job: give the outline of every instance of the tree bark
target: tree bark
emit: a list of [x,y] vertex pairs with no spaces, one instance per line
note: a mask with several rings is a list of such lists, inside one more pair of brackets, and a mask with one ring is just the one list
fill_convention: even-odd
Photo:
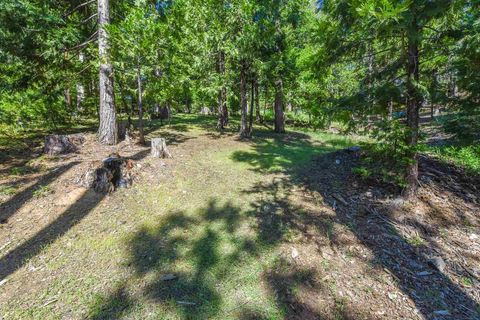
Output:
[[285,131],[285,122],[283,104],[283,81],[279,78],[275,83],[275,100],[274,107],[275,117],[274,126],[275,132],[280,133],[284,133]]
[[[83,113],[83,102],[85,98],[85,88],[83,84],[81,83],[77,83],[76,86],[76,109],[77,115],[79,115]],[[81,51],[79,54],[79,60],[82,64],[84,61],[84,55]]]
[[240,134],[240,138],[250,138],[251,133],[249,129],[248,122],[248,111],[247,88],[247,78],[246,80],[247,66],[246,61],[242,60],[241,64],[240,77],[240,105],[241,111]]
[[92,163],[91,167],[77,179],[77,183],[87,188],[91,188],[100,193],[110,193],[119,188],[128,188],[133,183],[133,170],[134,164],[131,159],[123,158],[118,153],[109,154],[109,157],[100,163]]
[[78,151],[80,147],[84,144],[86,139],[83,134],[73,134],[69,135],[49,135],[45,137],[44,152],[45,154],[52,155],[66,154]]
[[[227,90],[223,82],[222,86],[219,90],[218,95],[218,115],[219,117],[217,126],[219,130],[223,131],[228,123],[227,95]],[[225,69],[225,53],[221,50],[218,54],[218,58],[217,67],[219,75],[222,77],[222,82],[224,81]]]
[[265,86],[264,97],[264,103],[263,118],[267,117],[266,116],[266,111],[268,107],[268,84],[267,82]]
[[117,143],[117,119],[114,98],[113,75],[113,69],[110,63],[107,51],[108,49],[108,35],[104,27],[109,24],[109,0],[98,0],[98,34],[99,52],[100,64],[99,81],[100,101],[98,139],[101,143],[113,145]]
[[393,101],[391,98],[390,101],[388,103],[388,120],[392,120],[393,118]]
[[[419,48],[418,37],[419,31],[415,20],[413,30],[408,37],[408,43],[407,54],[408,56],[406,69],[407,73],[407,81],[406,85],[407,91],[407,123],[409,130],[407,141],[408,146],[414,150],[415,150],[418,142],[419,132],[419,112],[422,102],[420,94],[418,91],[417,86],[419,79]],[[408,198],[412,198],[416,196],[418,189],[418,169],[417,152],[412,150],[411,157],[411,162],[407,167],[406,177],[407,187],[405,191],[405,196]]]
[[138,64],[137,67],[137,74],[138,94],[138,99],[139,119],[139,143],[141,144],[145,144],[144,132],[143,121],[143,109],[142,92],[142,88],[141,71],[140,64]]
[[258,81],[255,77],[254,82],[254,86],[255,104],[256,118],[256,122],[261,123],[262,123],[262,119],[260,111],[260,105],[259,86]]
[[252,131],[253,121],[253,112],[255,100],[255,83],[254,85],[255,80],[252,80],[251,83],[251,100],[249,112],[249,128],[250,132]]
[[64,97],[65,103],[69,111],[70,109],[71,111],[72,100],[69,88],[65,88],[64,91]]
[[151,153],[152,157],[161,158],[171,158],[171,155],[167,148],[166,144],[166,140],[163,138],[155,138],[150,142],[152,143],[151,148]]

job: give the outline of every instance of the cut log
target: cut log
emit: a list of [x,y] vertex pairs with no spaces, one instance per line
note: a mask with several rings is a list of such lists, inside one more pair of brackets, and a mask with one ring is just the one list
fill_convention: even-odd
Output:
[[126,188],[132,185],[133,177],[132,171],[133,167],[133,162],[131,159],[123,158],[118,154],[114,153],[100,163],[96,162],[76,181],[81,185],[87,188],[91,188],[100,193],[108,193],[112,192],[118,188]]
[[56,155],[69,153],[77,151],[85,141],[85,138],[83,134],[74,134],[70,135],[49,135],[45,137],[45,141],[44,152],[49,155]]
[[172,157],[170,153],[167,148],[165,139],[163,138],[153,138],[151,142],[151,153],[152,157],[161,158],[170,158]]

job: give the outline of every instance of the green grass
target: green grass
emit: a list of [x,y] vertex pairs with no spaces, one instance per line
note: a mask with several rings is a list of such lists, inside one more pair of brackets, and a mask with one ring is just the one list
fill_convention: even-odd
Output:
[[[62,318],[115,319],[121,318],[144,319],[236,319],[240,318],[283,319],[286,315],[286,307],[277,297],[275,285],[267,275],[270,271],[290,267],[279,263],[281,245],[290,241],[294,236],[290,227],[282,218],[287,209],[275,203],[289,192],[289,188],[257,189],[260,184],[268,182],[281,174],[294,175],[305,166],[312,157],[352,145],[356,141],[334,135],[318,132],[289,132],[284,135],[272,133],[261,126],[255,127],[252,141],[217,140],[214,117],[199,117],[195,115],[180,115],[173,118],[170,124],[161,125],[156,121],[149,123],[146,130],[150,136],[164,135],[177,143],[173,172],[165,177],[159,174],[158,184],[136,185],[131,189],[120,190],[98,205],[79,223],[55,241],[45,245],[40,254],[28,261],[28,267],[36,267],[39,271],[18,270],[12,277],[12,283],[30,277],[42,280],[26,292],[17,295],[0,307],[0,313],[7,319],[51,319]],[[313,276],[306,270],[298,270],[293,280],[292,291],[296,292],[299,284]],[[48,196],[51,191],[48,186],[42,186],[33,193],[35,197]],[[235,133],[237,120],[233,118],[227,135]],[[162,276],[173,273],[178,278],[163,282]]]
[[414,247],[419,247],[425,244],[425,240],[419,236],[412,236],[414,237],[407,238],[406,241],[411,245]]
[[46,197],[48,195],[53,192],[51,188],[47,185],[42,185],[44,186],[37,187],[39,188],[34,191],[33,192],[33,196],[36,198]]
[[0,195],[6,196],[10,196],[15,194],[16,193],[16,189],[14,187],[10,186],[0,186]]
[[466,169],[471,173],[480,174],[480,145],[476,144],[477,145],[459,146],[453,146],[431,147],[426,147],[426,152],[434,155],[438,157],[442,160],[446,162],[451,162]]

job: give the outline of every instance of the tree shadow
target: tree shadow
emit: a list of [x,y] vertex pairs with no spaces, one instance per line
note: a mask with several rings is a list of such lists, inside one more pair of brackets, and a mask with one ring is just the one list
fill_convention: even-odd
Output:
[[[398,288],[415,303],[417,309],[426,319],[436,319],[442,317],[440,311],[448,310],[448,314],[442,318],[459,319],[480,319],[480,305],[472,298],[473,290],[469,294],[445,274],[437,269],[431,259],[431,254],[442,255],[441,249],[431,242],[429,250],[421,251],[405,238],[396,228],[397,224],[393,224],[393,211],[381,204],[389,199],[396,196],[382,186],[372,186],[362,182],[350,170],[359,164],[357,159],[346,151],[334,151],[334,147],[324,146],[314,146],[307,138],[287,139],[274,137],[269,139],[260,139],[253,142],[254,152],[239,151],[233,154],[233,160],[250,164],[252,169],[263,173],[275,168],[274,172],[282,172],[285,176],[268,183],[261,183],[246,192],[270,194],[252,205],[257,208],[257,212],[268,211],[256,215],[260,238],[269,243],[277,243],[288,240],[292,231],[297,231],[307,238],[316,239],[315,233],[324,233],[330,241],[328,245],[340,248],[350,245],[329,231],[333,222],[341,224],[350,230],[361,244],[372,252],[374,256],[372,263],[381,266],[396,279]],[[303,312],[309,308],[279,298],[279,292],[288,292],[291,288],[288,281],[270,280],[272,293],[286,309],[286,318],[309,318]],[[299,189],[314,202],[319,200],[331,214],[319,214],[292,203],[290,196],[295,189]],[[309,313],[312,319],[322,318],[321,314]],[[344,204],[338,200],[339,197],[350,200]],[[326,243],[317,243],[319,250]],[[348,312],[341,317],[351,318]],[[319,153],[303,149],[316,149]],[[282,287],[283,282],[287,282],[287,287]]]
[[[93,190],[87,190],[80,199],[64,211],[60,216],[29,239],[7,253],[0,260],[0,279],[4,279],[11,274],[23,266],[28,260],[37,255],[48,245],[62,236],[89,214],[100,202],[106,195],[94,192]],[[140,159],[144,157],[148,154],[148,150],[144,150],[132,156],[132,159]],[[53,175],[51,179],[56,178]]]
[[[332,146],[339,142],[335,141],[330,144],[324,143],[315,143],[309,135],[296,132],[291,132],[284,134],[279,134],[270,132],[263,130],[259,130],[255,135],[250,143],[253,149],[252,151],[237,151],[232,154],[232,160],[238,162],[244,162],[249,164],[253,170],[262,173],[282,172],[287,173],[291,172],[304,165],[315,155],[337,149]],[[342,143],[348,144],[348,142],[342,140]]]
[[[127,281],[141,283],[146,276],[150,279],[141,292],[142,297],[161,305],[168,311],[185,319],[203,319],[218,315],[222,301],[216,281],[227,276],[240,255],[244,252],[252,252],[253,248],[248,249],[252,242],[236,233],[236,228],[242,219],[241,209],[228,202],[222,205],[218,204],[217,200],[213,199],[204,208],[200,208],[193,214],[181,211],[170,212],[156,227],[143,227],[132,235],[126,242],[128,251],[127,255],[128,267],[132,272],[132,276]],[[122,313],[135,304],[130,302],[133,297],[124,295],[125,302],[118,301],[119,296],[116,292],[103,298],[102,307],[90,310],[90,319],[105,319],[115,318],[118,308],[112,308],[112,304],[122,306]],[[229,245],[235,247],[232,252],[226,253],[221,250],[222,245]]]
[[[257,194],[258,198],[246,209],[227,203],[221,204],[215,199],[194,212],[173,211],[162,217],[157,225],[143,227],[127,238],[127,268],[131,275],[123,281],[140,289],[136,294],[124,294],[125,288],[105,295],[90,313],[91,319],[106,319],[129,316],[144,299],[161,306],[162,316],[186,319],[227,318],[233,315],[240,319],[270,319],[272,315],[239,301],[238,308],[222,311],[224,299],[220,281],[229,277],[251,259],[258,258],[270,250],[292,241],[292,232],[296,232],[319,249],[346,250],[351,243],[333,231],[333,224],[345,226],[363,246],[372,252],[371,264],[391,274],[396,280],[395,286],[411,300],[424,318],[431,319],[441,318],[434,311],[449,310],[450,314],[442,318],[461,319],[478,319],[478,304],[467,293],[445,275],[434,268],[431,262],[392,225],[392,218],[380,204],[392,194],[386,194],[381,187],[370,186],[360,182],[350,171],[356,160],[345,151],[337,152],[335,144],[348,147],[349,141],[332,139],[323,143],[314,143],[308,135],[296,134],[279,135],[260,132],[250,143],[253,151],[236,151],[231,158],[235,161],[248,163],[252,169],[261,173],[282,173],[273,182],[263,181],[244,192]],[[278,263],[261,274],[261,280],[285,319],[378,319],[369,308],[371,304],[362,309],[361,305],[350,305],[341,300],[335,300],[333,308],[326,311],[316,308],[316,295],[327,294],[325,284],[319,281],[318,269],[308,268],[280,257]],[[314,203],[322,206],[321,212],[293,202],[290,196],[294,193],[300,193]],[[252,218],[256,219],[251,232],[242,233],[242,223]],[[344,205],[338,198],[340,194],[349,201]],[[361,198],[369,192],[373,194],[371,198]],[[306,295],[295,294],[298,288]],[[428,277],[421,276],[421,272],[428,272]]]
[[6,223],[10,217],[16,213],[24,204],[34,196],[36,190],[43,186],[48,185],[60,176],[75,166],[79,164],[79,162],[71,162],[64,165],[57,167],[53,169],[48,173],[39,178],[37,182],[32,185],[24,190],[16,194],[7,201],[0,205],[0,223]]

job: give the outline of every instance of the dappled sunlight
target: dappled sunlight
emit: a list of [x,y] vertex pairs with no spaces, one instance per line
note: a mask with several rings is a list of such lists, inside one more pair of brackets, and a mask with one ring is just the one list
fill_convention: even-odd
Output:
[[[192,314],[201,318],[216,316],[224,308],[235,303],[230,296],[235,290],[236,283],[229,283],[242,276],[248,282],[252,282],[251,265],[260,249],[245,222],[245,212],[230,203],[219,204],[217,200],[211,199],[205,207],[192,212],[175,211],[167,214],[158,225],[151,227],[143,227],[126,240],[128,265],[134,272],[127,282],[133,284],[138,281],[146,281],[140,295],[125,297],[125,299],[149,299],[162,305],[162,311],[169,315],[183,314],[182,318],[190,318]],[[92,311],[92,318],[111,318],[115,313],[111,306],[111,301],[117,301],[117,293],[105,298],[101,308],[95,307]],[[254,285],[252,294],[261,294],[260,288]],[[129,302],[116,302],[128,308]],[[219,281],[225,281],[222,287],[217,286]]]
[[[321,255],[320,260],[327,258],[338,264],[338,254],[350,256],[354,259],[364,260],[363,256],[370,258],[365,263],[387,270],[387,276],[392,275],[396,283],[395,288],[407,296],[414,304],[417,310],[427,318],[432,318],[436,310],[448,310],[459,319],[468,319],[476,314],[479,305],[473,298],[471,290],[467,291],[451,280],[451,276],[435,269],[428,255],[429,251],[442,254],[435,242],[428,241],[429,250],[420,250],[413,241],[405,236],[401,225],[388,216],[389,208],[381,204],[393,195],[386,194],[385,199],[360,200],[370,193],[368,185],[361,182],[351,182],[358,180],[350,170],[354,166],[347,154],[326,149],[321,154],[309,153],[310,160],[296,166],[302,157],[292,152],[288,152],[288,145],[282,141],[268,141],[260,140],[253,144],[254,152],[237,152],[232,159],[249,163],[254,169],[263,172],[271,167],[279,166],[286,175],[282,178],[257,184],[245,193],[262,194],[262,198],[252,205],[257,209],[258,233],[262,242],[273,243],[296,241],[315,243]],[[309,318],[317,318],[321,316],[305,306],[292,305],[290,293],[293,288],[287,284],[288,289],[284,289],[288,297],[284,297],[288,312],[300,316],[304,311],[308,314],[300,317]],[[316,210],[306,210],[307,206],[301,203],[302,196],[305,202],[316,202],[321,206]],[[423,230],[429,230],[430,226],[409,223],[407,217],[402,223]],[[292,144],[301,143],[304,149],[313,149],[308,140],[299,142],[288,142]],[[343,302],[349,305],[342,308],[346,310],[356,303],[352,296]],[[348,199],[348,206],[339,201],[339,194]],[[358,255],[359,245],[369,250]],[[362,267],[360,272],[365,272],[369,268]],[[286,283],[291,282],[287,272]],[[428,277],[415,275],[427,273]],[[315,226],[313,235],[310,226]],[[316,295],[321,295],[321,291],[317,291]]]
[[[292,132],[284,135],[262,132],[252,140],[252,151],[234,151],[231,157],[232,161],[247,163],[255,170],[262,173],[288,172],[304,165],[315,155],[335,150],[344,145],[348,145],[347,140],[338,138],[337,141],[327,142],[319,141],[306,134]],[[337,144],[340,140],[342,144]]]
[[[410,318],[421,317],[434,319],[433,311],[447,310],[458,319],[470,319],[478,305],[474,296],[475,288],[462,286],[449,270],[438,271],[426,254],[434,253],[448,260],[437,238],[458,231],[458,224],[477,223],[468,212],[445,212],[432,200],[408,207],[407,203],[393,201],[397,195],[395,189],[361,180],[350,171],[360,160],[344,148],[351,146],[353,141],[332,135],[296,133],[274,134],[259,129],[253,139],[240,141],[227,132],[222,135],[202,130],[201,134],[171,130],[165,125],[148,136],[163,135],[170,141],[175,158],[163,161],[149,160],[140,164],[155,173],[142,178],[149,183],[118,192],[104,201],[103,196],[89,191],[78,195],[75,203],[65,204],[65,210],[47,226],[23,243],[13,248],[0,261],[2,265],[0,275],[23,274],[37,263],[29,264],[37,255],[53,261],[41,276],[55,273],[54,291],[72,295],[81,290],[82,317],[92,319],[144,318],[202,319],[374,319],[383,317],[401,304],[406,307],[396,311],[398,317]],[[449,261],[448,267],[465,276],[469,273],[461,269],[474,267]],[[58,241],[79,224],[71,239]],[[139,160],[148,154],[148,149],[132,157]],[[41,305],[32,307],[29,312],[46,310]],[[102,202],[107,203],[104,211],[94,209]],[[77,278],[75,267],[87,272]],[[52,284],[42,286],[47,297]],[[365,305],[364,301],[377,301],[375,305]],[[94,218],[84,219],[95,210]],[[68,266],[69,261],[76,261],[74,266]],[[421,212],[411,216],[405,212]],[[30,295],[38,298],[40,292]],[[426,220],[429,215],[438,217]],[[60,249],[63,255],[55,256]]]

